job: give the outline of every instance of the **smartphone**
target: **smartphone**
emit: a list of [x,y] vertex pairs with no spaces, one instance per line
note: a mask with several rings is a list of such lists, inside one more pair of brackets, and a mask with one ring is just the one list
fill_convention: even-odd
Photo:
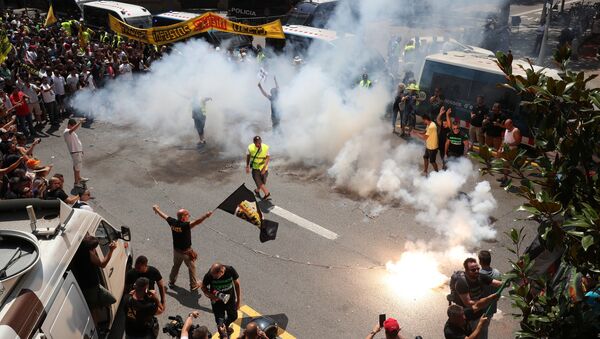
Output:
[[382,327],[384,326],[384,323],[386,319],[386,314],[380,314],[379,317],[379,326]]

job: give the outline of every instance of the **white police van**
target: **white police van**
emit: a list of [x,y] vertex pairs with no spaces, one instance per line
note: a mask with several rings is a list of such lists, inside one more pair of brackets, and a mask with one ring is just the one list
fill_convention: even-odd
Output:
[[94,235],[99,239],[98,254],[101,259],[108,253],[110,241],[117,241],[117,246],[105,268],[98,268],[97,273],[102,285],[118,300],[123,295],[125,272],[131,264],[132,253],[128,242],[131,237],[129,228],[124,226],[117,230],[98,214],[90,211],[72,208],[58,200],[19,199],[0,201],[0,339],[33,339],[102,338],[113,325],[119,302],[98,311],[97,328],[78,282],[79,277],[72,271],[70,265],[85,235]]
[[102,28],[109,31],[109,14],[133,27],[146,29],[152,27],[152,14],[144,7],[127,3],[112,1],[84,1],[78,3],[82,11],[82,15],[85,25],[94,28]]

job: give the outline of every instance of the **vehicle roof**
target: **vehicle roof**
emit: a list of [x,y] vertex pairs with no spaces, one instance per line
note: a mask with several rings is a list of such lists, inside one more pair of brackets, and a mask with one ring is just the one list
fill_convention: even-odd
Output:
[[[60,201],[60,215],[55,218],[46,220],[36,212],[38,229],[60,224],[66,227],[54,237],[48,240],[38,237],[37,245],[39,249],[40,259],[28,272],[19,277],[17,282],[13,285],[12,290],[0,307],[0,320],[5,317],[21,291],[28,290],[33,291],[47,311],[56,289],[60,287],[60,281],[77,250],[81,241],[91,227],[99,223],[101,217],[96,213],[80,209],[74,209]],[[7,212],[3,211],[0,220],[0,230],[13,230],[31,234],[30,221],[26,213],[17,213],[26,217],[13,220],[8,220]]]
[[[425,61],[432,61],[461,67],[468,68],[500,75],[504,75],[495,62],[496,58],[482,54],[458,52],[459,51],[450,51],[450,52],[435,54],[427,56]],[[513,61],[513,73],[517,75],[525,76],[525,72],[518,66],[523,66],[525,69],[529,68],[529,63],[525,60],[518,59]],[[554,69],[541,67],[534,65],[534,70],[538,71],[542,69],[542,73],[553,78],[558,79],[560,78],[558,71]]]
[[141,16],[150,15],[150,12],[144,7],[132,4],[113,1],[102,1],[94,1],[81,4],[85,7],[85,6],[99,8],[108,10],[112,10],[120,13],[124,18]]
[[168,12],[162,13],[154,15],[156,17],[175,19],[181,20],[182,21],[186,21],[197,17],[203,14],[187,12],[174,11],[170,11]]
[[284,34],[288,35],[292,35],[323,40],[329,42],[331,42],[339,38],[336,31],[306,26],[298,25],[287,25],[283,27]]

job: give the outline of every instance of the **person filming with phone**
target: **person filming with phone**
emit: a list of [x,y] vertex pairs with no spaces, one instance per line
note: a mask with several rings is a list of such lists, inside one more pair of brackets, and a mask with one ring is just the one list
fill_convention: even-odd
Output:
[[404,339],[400,334],[401,328],[397,320],[392,318],[385,319],[385,315],[381,314],[379,318],[379,322],[373,329],[366,337],[366,339],[371,339],[375,338],[375,335],[380,332],[383,327],[385,336],[386,339]]

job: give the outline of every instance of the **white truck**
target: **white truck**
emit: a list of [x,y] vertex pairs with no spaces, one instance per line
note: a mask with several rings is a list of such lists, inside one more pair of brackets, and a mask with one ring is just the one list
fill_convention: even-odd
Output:
[[117,247],[105,268],[97,268],[97,275],[102,285],[118,300],[123,296],[125,274],[132,261],[132,252],[128,242],[131,237],[130,229],[124,225],[118,231],[96,212],[72,208],[58,200],[18,199],[0,201],[0,339],[40,339],[101,338],[107,334],[112,325],[119,306],[119,302],[98,311],[95,321],[85,299],[71,264],[84,236],[88,234],[98,238],[100,244],[96,249],[101,260],[108,253],[110,241],[117,241]]

